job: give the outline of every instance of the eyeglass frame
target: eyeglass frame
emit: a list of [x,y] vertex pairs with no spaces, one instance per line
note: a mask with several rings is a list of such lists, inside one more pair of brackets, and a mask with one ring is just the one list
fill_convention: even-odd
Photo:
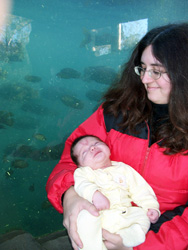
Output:
[[[161,75],[166,73],[168,72],[163,72],[156,70],[152,69],[148,70],[145,69],[140,66],[135,66],[134,69],[135,73],[139,76],[140,76],[141,80],[143,78],[146,72],[148,72],[148,75],[154,80],[158,80],[161,76]],[[154,71],[155,72],[159,73],[159,76],[156,78],[152,76],[156,76],[155,75]],[[139,74],[138,68],[139,69],[143,72],[143,75]]]

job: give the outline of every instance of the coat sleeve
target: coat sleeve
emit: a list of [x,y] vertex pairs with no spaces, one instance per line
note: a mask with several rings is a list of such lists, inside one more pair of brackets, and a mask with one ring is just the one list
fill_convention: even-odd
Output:
[[135,250],[151,250],[155,249],[166,250],[177,250],[175,249],[182,250],[187,250],[188,248],[188,203],[184,206],[180,206],[175,209],[171,211],[167,211],[163,214],[161,216],[159,220],[156,224],[152,225],[149,232],[147,233],[146,240],[144,243],[138,246],[133,248]]
[[87,134],[94,135],[98,136],[101,140],[106,141],[106,129],[104,121],[103,110],[101,105],[97,110],[71,134],[65,143],[65,146],[61,158],[59,162],[55,167],[49,177],[46,185],[46,189],[48,198],[51,203],[58,212],[63,213],[62,201],[61,200],[63,194],[70,186],[74,185],[74,179],[73,175],[76,168],[76,165],[72,161],[70,155],[70,149],[71,145],[75,138]]

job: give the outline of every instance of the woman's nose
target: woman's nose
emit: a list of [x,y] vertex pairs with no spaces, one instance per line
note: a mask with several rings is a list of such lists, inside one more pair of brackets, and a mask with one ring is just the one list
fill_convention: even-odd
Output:
[[149,83],[154,81],[154,79],[150,76],[148,72],[145,72],[144,75],[143,75],[141,80],[143,84]]

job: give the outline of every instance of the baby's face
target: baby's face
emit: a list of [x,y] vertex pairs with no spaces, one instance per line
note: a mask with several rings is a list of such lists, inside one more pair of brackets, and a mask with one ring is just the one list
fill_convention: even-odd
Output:
[[75,145],[74,149],[74,153],[77,157],[79,164],[79,166],[88,166],[92,168],[93,169],[104,168],[109,166],[110,164],[110,150],[108,146],[103,142],[94,137],[87,137],[82,139]]

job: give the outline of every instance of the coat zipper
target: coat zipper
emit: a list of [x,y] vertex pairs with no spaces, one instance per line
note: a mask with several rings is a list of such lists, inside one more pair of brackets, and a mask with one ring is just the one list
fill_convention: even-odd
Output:
[[145,169],[149,155],[150,151],[149,143],[150,139],[150,129],[147,122],[146,123],[148,130],[148,139],[146,151],[143,165],[141,173],[143,177],[144,175]]
[[150,147],[147,147],[147,148],[146,152],[143,166],[142,171],[142,176],[144,176],[144,173],[147,162],[149,155],[150,151]]

